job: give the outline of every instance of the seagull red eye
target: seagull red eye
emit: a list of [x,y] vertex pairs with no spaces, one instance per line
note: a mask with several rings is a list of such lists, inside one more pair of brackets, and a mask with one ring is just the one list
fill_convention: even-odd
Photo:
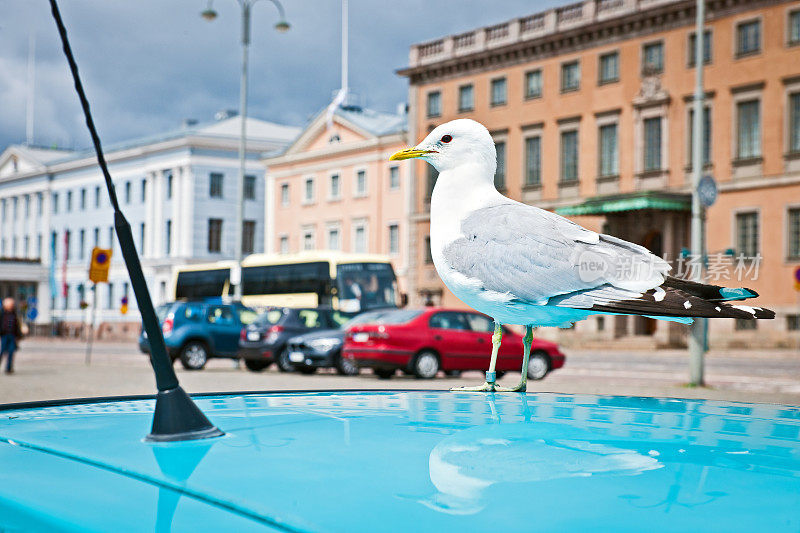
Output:
[[441,138],[441,142],[446,143],[448,143],[452,140],[452,136],[448,135],[445,135]]

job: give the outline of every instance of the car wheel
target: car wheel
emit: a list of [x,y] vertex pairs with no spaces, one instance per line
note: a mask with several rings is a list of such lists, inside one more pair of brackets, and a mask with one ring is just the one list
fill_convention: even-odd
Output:
[[300,373],[307,375],[310,375],[316,373],[317,369],[316,367],[312,367],[304,366],[299,368]]
[[201,370],[205,365],[208,359],[208,349],[204,343],[200,341],[190,341],[182,347],[180,354],[180,358],[183,368],[187,370]]
[[545,352],[539,351],[531,353],[529,361],[528,372],[528,379],[533,380],[540,380],[544,378],[549,371],[549,358]]
[[395,373],[395,370],[383,369],[375,369],[374,372],[379,379],[388,379],[392,378]]
[[272,362],[266,361],[244,359],[244,363],[247,369],[254,372],[260,372],[266,369]]
[[351,376],[359,374],[359,368],[352,360],[344,358],[340,355],[339,355],[336,360],[335,366],[338,374],[342,375]]
[[288,350],[284,349],[278,355],[277,359],[277,363],[278,369],[282,372],[291,372],[295,371],[295,368],[289,359],[289,354]]
[[428,351],[423,351],[416,356],[413,365],[414,374],[417,378],[424,379],[430,379],[435,377],[439,370],[440,365],[438,357],[434,352]]

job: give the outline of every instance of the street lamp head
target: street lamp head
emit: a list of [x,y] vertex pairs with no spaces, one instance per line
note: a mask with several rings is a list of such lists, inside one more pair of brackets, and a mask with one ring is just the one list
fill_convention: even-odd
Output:
[[290,27],[289,23],[284,20],[282,20],[277,23],[276,22],[275,28],[278,32],[283,33],[289,31]]
[[210,22],[215,20],[218,16],[216,11],[212,8],[209,6],[210,7],[206,9],[201,12],[201,17]]

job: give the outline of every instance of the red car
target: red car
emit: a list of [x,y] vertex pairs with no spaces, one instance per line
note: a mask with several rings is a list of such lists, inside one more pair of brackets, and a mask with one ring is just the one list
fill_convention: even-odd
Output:
[[[439,371],[487,370],[490,358],[493,320],[478,312],[431,307],[419,310],[400,309],[374,312],[355,319],[347,328],[342,354],[362,368],[372,368],[379,377],[388,379],[399,369],[422,378],[434,378]],[[548,372],[564,365],[565,357],[555,343],[534,339],[531,351],[528,375],[531,380],[543,379]],[[496,365],[498,376],[506,371],[520,371],[523,351],[523,336],[505,327]]]

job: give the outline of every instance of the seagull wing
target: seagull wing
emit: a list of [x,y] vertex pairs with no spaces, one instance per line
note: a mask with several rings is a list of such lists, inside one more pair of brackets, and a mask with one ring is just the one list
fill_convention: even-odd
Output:
[[461,223],[462,236],[445,246],[442,251],[444,259],[450,267],[484,290],[493,291],[530,304],[547,305],[593,310],[600,312],[657,316],[732,316],[740,318],[758,318],[759,308],[737,308],[706,298],[695,288],[670,282],[668,263],[641,246],[610,236],[588,230],[554,213],[516,202],[511,202],[472,211]]

